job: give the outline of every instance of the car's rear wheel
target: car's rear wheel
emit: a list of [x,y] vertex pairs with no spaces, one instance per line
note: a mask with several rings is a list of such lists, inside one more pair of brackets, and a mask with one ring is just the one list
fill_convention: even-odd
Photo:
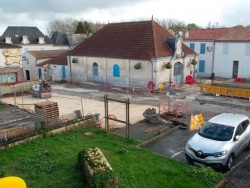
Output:
[[227,171],[231,170],[232,166],[233,168],[233,164],[234,158],[232,154],[231,154],[228,158],[225,168]]

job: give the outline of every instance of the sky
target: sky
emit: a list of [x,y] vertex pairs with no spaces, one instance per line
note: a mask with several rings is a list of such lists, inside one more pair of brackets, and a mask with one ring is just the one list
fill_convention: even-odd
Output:
[[36,27],[46,35],[49,22],[59,19],[62,20],[71,18],[79,20],[84,20],[96,23],[102,23],[125,22],[142,20],[146,20],[155,19],[172,19],[183,22],[186,24],[193,23],[204,28],[210,23],[215,26],[217,22],[219,26],[228,27],[232,27],[237,25],[250,26],[249,12],[250,8],[250,0],[178,0],[174,1],[166,0],[0,0],[0,37],[9,26],[32,26]]

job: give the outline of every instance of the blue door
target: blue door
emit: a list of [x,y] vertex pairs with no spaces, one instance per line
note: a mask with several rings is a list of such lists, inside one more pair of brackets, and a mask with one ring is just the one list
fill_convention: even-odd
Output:
[[62,66],[62,79],[66,79],[66,70],[65,66]]
[[204,60],[200,60],[199,63],[199,71],[200,73],[204,73],[205,71],[205,61]]
[[42,71],[39,67],[38,72],[38,78],[41,79],[42,79]]

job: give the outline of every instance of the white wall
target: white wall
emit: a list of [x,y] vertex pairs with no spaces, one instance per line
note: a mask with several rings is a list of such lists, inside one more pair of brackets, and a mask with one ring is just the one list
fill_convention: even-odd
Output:
[[215,72],[216,76],[222,77],[225,78],[232,78],[233,76],[233,64],[234,60],[239,62],[238,71],[238,77],[240,78],[244,78],[248,79],[250,74],[250,55],[245,55],[245,53],[246,43],[242,42],[243,43],[237,42],[232,42],[228,43],[229,45],[228,50],[228,54],[224,55],[223,52],[223,42],[217,42],[216,45],[215,61],[214,66],[216,67]]
[[[52,71],[51,74],[52,72],[52,80],[55,81],[59,81],[63,79],[62,76],[62,65],[60,65],[50,64],[49,67],[49,72]],[[66,80],[70,81],[70,71],[69,66],[65,66],[66,72]]]
[[[165,62],[170,62],[172,57],[169,57],[154,59],[152,61],[138,60],[120,59],[110,58],[88,57],[76,57],[72,56],[71,60],[74,58],[78,58],[78,63],[71,63],[72,73],[72,81],[97,81],[114,85],[121,86],[147,86],[149,81],[153,81],[157,87],[161,83],[170,81],[171,72],[173,78],[174,72],[174,68],[169,70],[164,67]],[[185,77],[189,74],[192,67],[190,65],[190,58],[193,59],[194,55],[183,58],[180,58],[172,61],[173,68],[175,62],[179,62],[183,64],[183,77],[182,81],[185,82]],[[94,80],[92,67],[94,63],[98,63],[98,79]],[[120,69],[120,77],[113,77],[113,67],[116,63]],[[140,62],[142,67],[139,69],[135,69],[134,65]]]
[[[210,76],[211,73],[213,69],[213,62],[214,50],[215,50],[214,46],[214,42],[212,41],[200,41],[194,40],[196,41],[187,40],[189,41],[184,41],[184,44],[190,47],[190,43],[194,43],[195,47],[194,50],[197,54],[197,60],[198,64],[196,65],[197,71],[197,75],[200,76]],[[199,72],[199,60],[204,60],[205,62],[205,68],[204,72]],[[200,45],[201,43],[205,43],[206,47],[205,54],[200,54]],[[207,47],[212,47],[212,50],[207,50]]]
[[36,58],[34,56],[27,52],[26,51],[23,55],[27,58],[25,59],[27,60],[23,61],[22,62],[23,71],[25,79],[26,79],[26,70],[29,70],[30,76],[30,80],[38,80],[38,73],[36,65]]

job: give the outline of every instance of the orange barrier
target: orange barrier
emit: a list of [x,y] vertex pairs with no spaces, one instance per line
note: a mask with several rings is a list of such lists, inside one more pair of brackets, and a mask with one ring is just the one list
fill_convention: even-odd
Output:
[[250,98],[250,89],[237,88],[229,87],[231,86],[227,87],[216,86],[204,84],[200,84],[200,92],[204,94],[209,94],[226,96],[233,97],[246,98]]

